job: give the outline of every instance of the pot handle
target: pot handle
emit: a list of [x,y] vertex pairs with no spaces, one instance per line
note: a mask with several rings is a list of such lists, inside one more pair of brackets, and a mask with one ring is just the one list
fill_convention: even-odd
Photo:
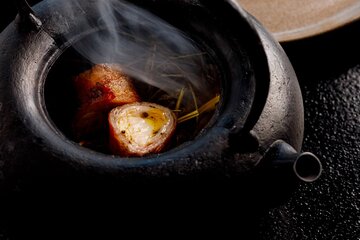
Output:
[[41,28],[42,24],[41,20],[35,15],[35,13],[26,0],[16,0],[16,4],[17,6],[18,12],[20,19],[20,24],[26,29],[30,29],[28,30],[34,29],[38,30]]
[[298,153],[292,146],[281,140],[277,140],[271,145],[260,162],[260,166],[261,165],[268,169],[269,168],[280,171],[293,172],[297,178],[305,182],[312,182],[316,180],[320,177],[322,170],[322,165],[319,159],[313,154],[309,152]]

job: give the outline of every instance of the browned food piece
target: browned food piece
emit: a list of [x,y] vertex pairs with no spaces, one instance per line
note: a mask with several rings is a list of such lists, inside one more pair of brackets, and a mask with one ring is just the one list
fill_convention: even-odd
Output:
[[176,118],[171,110],[158,104],[143,102],[139,102],[137,103],[127,104],[112,110],[109,114],[110,146],[113,153],[123,156],[143,156],[152,153],[158,153],[163,150],[173,134],[176,127]]
[[108,112],[114,107],[125,104],[139,101],[140,99],[133,86],[129,77],[116,68],[115,65],[99,64],[94,66],[89,70],[82,73],[75,78],[74,81],[80,104],[80,107],[76,114],[73,126],[74,130],[75,136],[80,139],[97,132],[99,129],[103,129],[106,125]]

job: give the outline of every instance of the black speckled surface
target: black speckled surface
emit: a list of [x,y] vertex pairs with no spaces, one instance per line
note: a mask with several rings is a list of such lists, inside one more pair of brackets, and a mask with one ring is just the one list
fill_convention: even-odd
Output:
[[[217,218],[212,225],[203,227],[196,219],[188,219],[184,221],[175,221],[179,226],[169,230],[177,230],[169,236],[182,235],[181,232],[190,234],[190,229],[194,230],[205,235],[206,232],[231,233],[232,238],[258,240],[360,240],[360,33],[360,23],[359,21],[334,31],[308,39],[282,44],[292,63],[298,76],[303,92],[305,107],[305,136],[303,150],[315,153],[321,159],[324,169],[323,174],[318,181],[310,184],[300,184],[289,198],[269,209],[263,210],[256,214],[247,214],[243,217],[232,214],[221,213],[221,218]],[[27,221],[33,221],[37,213],[37,209],[30,203],[26,205],[20,201],[14,219],[3,219],[0,215],[0,223],[7,225],[6,232],[0,225],[0,239],[12,239],[10,235],[17,235],[17,231],[24,231],[21,236],[37,236],[45,230],[34,222],[31,226],[32,232],[27,228],[17,229],[17,223],[25,227]],[[62,214],[57,205],[51,205],[50,198],[42,200],[48,203],[44,213],[40,216],[50,229],[56,231],[49,235],[43,234],[51,239],[61,233],[68,237],[67,231],[70,224],[70,230],[88,231],[95,227],[97,222],[105,219],[94,219],[93,225],[79,229],[78,221],[84,218],[69,218],[66,224],[58,219],[57,227],[46,221],[46,217],[52,216],[53,212],[67,218],[67,212]],[[14,11],[12,3],[2,8],[1,23],[2,30],[13,17]],[[98,207],[98,213],[90,206],[83,207],[76,213],[85,215],[91,218],[92,214],[100,213],[104,210],[103,216],[111,210],[104,206]],[[199,221],[207,217],[214,217],[214,208],[221,212],[218,206],[202,206],[197,214],[201,215]],[[75,202],[70,196],[67,200],[68,205],[83,206],[83,202]],[[157,231],[162,231],[163,226],[158,226],[150,232],[143,232],[153,235]],[[149,216],[139,221],[156,221],[156,216]],[[109,226],[109,231],[117,228],[116,220],[114,225]],[[220,227],[221,223],[233,223],[224,228]],[[30,209],[29,213],[19,214],[25,208]],[[140,220],[135,217],[130,222],[136,223]],[[174,214],[184,217],[180,210]],[[229,205],[236,205],[231,200]],[[155,209],[152,214],[157,215]],[[36,207],[42,206],[39,202]],[[137,231],[131,233],[138,235]],[[223,209],[231,209],[229,206]],[[234,217],[231,221],[228,217]],[[18,216],[24,217],[19,220]],[[200,205],[204,203],[193,203]]]
[[360,36],[360,22],[356,22],[341,29],[313,38],[285,44],[283,46],[293,64],[302,88],[305,106],[305,135],[303,150],[316,153],[321,160],[324,168],[323,174],[317,182],[310,184],[301,184],[286,203],[272,209],[262,217],[259,238],[264,240],[279,239],[294,239],[343,240],[347,239],[356,240],[360,239]]

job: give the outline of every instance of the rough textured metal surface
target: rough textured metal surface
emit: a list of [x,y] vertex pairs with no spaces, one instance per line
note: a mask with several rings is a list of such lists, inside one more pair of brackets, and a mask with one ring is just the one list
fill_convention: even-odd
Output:
[[[96,1],[80,1],[85,6],[76,10],[80,12],[85,10],[88,21],[97,25],[83,24],[76,15],[69,14],[57,0],[47,0],[33,8],[42,24],[41,29],[33,28],[33,22],[17,21],[28,18],[23,14],[1,33],[2,52],[0,59],[0,75],[2,92],[0,102],[8,102],[7,107],[16,111],[10,116],[19,122],[17,128],[25,131],[20,135],[14,134],[3,120],[0,125],[4,130],[1,137],[6,140],[0,146],[0,150],[7,147],[12,141],[16,143],[19,139],[34,144],[21,150],[13,148],[9,151],[1,151],[1,159],[6,159],[3,169],[5,180],[3,184],[4,188],[22,188],[24,182],[30,183],[39,176],[39,181],[33,185],[42,183],[48,184],[55,172],[73,173],[74,178],[83,178],[80,172],[84,172],[84,177],[109,176],[122,180],[127,177],[132,179],[165,177],[164,178],[198,175],[208,171],[209,176],[225,175],[232,176],[249,172],[259,160],[261,156],[254,159],[252,153],[244,154],[235,162],[233,155],[238,153],[242,146],[227,140],[230,133],[241,136],[242,132],[248,132],[256,122],[256,134],[259,138],[259,149],[266,150],[273,141],[281,139],[299,150],[301,145],[303,126],[301,96],[294,72],[286,56],[270,36],[258,31],[262,34],[260,39],[255,29],[262,27],[253,24],[242,9],[231,6],[227,1],[211,4],[205,1],[195,8],[191,1],[156,1],[146,6],[150,9],[169,9],[155,12],[160,16],[171,21],[179,17],[168,16],[171,8],[182,6],[183,10],[179,13],[181,17],[185,17],[187,21],[174,21],[173,24],[189,34],[199,35],[200,39],[213,47],[224,68],[223,100],[215,123],[192,142],[187,143],[172,151],[135,161],[94,152],[81,147],[65,138],[56,128],[45,111],[46,105],[42,94],[48,90],[42,88],[45,84],[47,71],[66,45],[60,45],[53,38],[68,37],[66,41],[70,42],[96,26],[100,28],[98,18]],[[221,40],[210,38],[211,34],[221,36]],[[265,102],[269,102],[265,108],[263,118],[261,111]],[[60,171],[62,164],[69,166],[66,170]],[[7,111],[2,111],[4,116],[11,118]],[[236,21],[238,26],[230,26]],[[270,81],[270,91],[266,91]],[[144,6],[142,0],[137,3]],[[276,63],[267,65],[267,61]],[[248,36],[243,39],[242,34]],[[48,181],[41,181],[46,177]],[[215,27],[210,29],[207,25]]]
[[320,158],[324,167],[323,174],[319,180],[312,184],[303,184],[298,187],[288,201],[272,209],[261,217],[259,231],[256,235],[260,239],[268,240],[277,239],[315,239],[319,240],[332,239],[344,239],[355,240],[360,239],[360,53],[359,38],[360,21],[344,28],[325,35],[310,39],[284,45],[301,83],[305,102],[305,137],[303,150],[315,152]]
[[[169,213],[160,215],[149,203],[150,195],[145,199],[139,199],[139,209],[131,209],[126,205],[110,208],[105,202],[116,202],[103,196],[104,201],[91,205],[85,197],[80,200],[73,196],[54,202],[55,197],[48,195],[42,199],[24,199],[15,203],[16,209],[10,209],[1,201],[0,230],[0,239],[14,239],[9,232],[23,234],[23,239],[29,239],[29,236],[38,237],[67,236],[75,236],[72,232],[78,232],[77,236],[89,236],[96,232],[104,239],[111,233],[122,234],[126,232],[137,236],[142,233],[148,236],[167,236],[166,232],[171,231],[175,234],[188,237],[196,235],[207,236],[213,233],[220,233],[223,239],[233,238],[257,240],[314,239],[318,240],[337,239],[359,240],[360,234],[360,202],[359,129],[360,109],[359,105],[360,53],[359,38],[356,33],[360,30],[360,22],[329,34],[311,39],[284,45],[301,83],[305,102],[305,138],[303,150],[315,152],[321,159],[324,166],[323,176],[316,183],[300,185],[284,202],[275,204],[271,209],[266,208],[259,211],[248,210],[247,214],[238,209],[238,199],[234,197],[241,194],[236,193],[225,195],[214,194],[204,201],[194,201],[193,197],[183,198],[182,206],[168,202]],[[191,205],[195,210],[190,216],[183,212],[183,205]],[[124,221],[133,226],[126,231],[118,229]],[[136,229],[139,223],[148,223],[148,229]],[[133,212],[134,216],[125,219],[122,211]],[[139,215],[142,210],[150,214],[139,220]],[[4,220],[4,210],[11,217]],[[268,201],[268,197],[258,201],[262,203]],[[72,207],[63,211],[65,205]],[[3,223],[8,226],[4,232]],[[51,235],[44,230],[52,231]],[[204,226],[204,218],[208,224]],[[105,227],[105,223],[113,223]],[[111,215],[116,218],[107,218]],[[237,190],[236,185],[232,190]],[[167,199],[163,199],[164,205]],[[144,206],[144,202],[149,204]]]

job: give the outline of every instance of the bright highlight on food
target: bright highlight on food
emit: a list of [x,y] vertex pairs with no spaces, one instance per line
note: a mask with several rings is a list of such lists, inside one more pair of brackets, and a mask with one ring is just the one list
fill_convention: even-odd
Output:
[[109,115],[110,137],[110,145],[112,152],[124,156],[142,156],[149,153],[158,153],[166,147],[166,144],[170,139],[176,128],[176,118],[170,109],[164,107],[157,104],[144,102],[138,102],[136,103],[123,105],[112,110]]

